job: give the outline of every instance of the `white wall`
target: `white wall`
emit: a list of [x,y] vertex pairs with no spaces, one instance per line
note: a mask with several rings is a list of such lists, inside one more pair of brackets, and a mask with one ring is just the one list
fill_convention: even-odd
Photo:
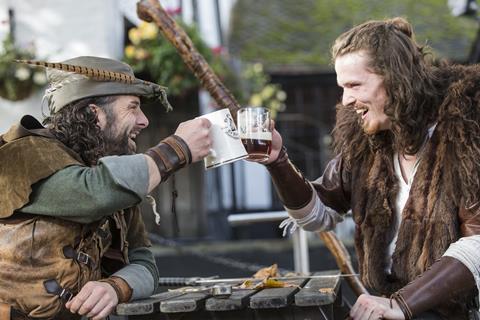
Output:
[[[12,8],[14,12],[16,44],[21,47],[27,47],[33,44],[36,49],[37,57],[51,61],[59,61],[81,55],[93,55],[106,57],[121,58],[123,53],[123,17],[119,7],[119,1],[115,0],[30,0],[26,1],[0,0],[0,22],[8,17],[8,8]],[[40,103],[42,94],[38,93],[26,100],[15,103],[0,98],[0,132],[7,130],[10,125],[19,120],[21,114],[31,114],[41,119]],[[8,25],[2,24],[0,28],[0,39],[3,39],[8,29]]]
[[[199,19],[198,24],[203,38],[210,47],[215,47],[219,46],[218,30],[216,21],[215,6],[214,0],[197,0],[198,6],[198,11]],[[224,36],[228,34],[230,15],[231,10],[236,1],[237,0],[219,0],[220,18]],[[182,18],[187,23],[193,23],[193,13],[191,0],[183,0],[183,7]]]

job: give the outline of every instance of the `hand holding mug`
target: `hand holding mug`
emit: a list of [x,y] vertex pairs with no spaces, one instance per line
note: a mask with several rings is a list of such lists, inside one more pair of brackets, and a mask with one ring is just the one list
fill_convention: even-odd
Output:
[[192,155],[192,162],[198,161],[202,159],[209,154],[212,144],[212,140],[210,136],[210,130],[211,124],[209,120],[205,118],[197,118],[195,119],[189,120],[181,123],[177,128],[175,134],[184,140],[188,146]]
[[205,168],[208,169],[213,168],[245,158],[248,156],[241,142],[236,126],[229,110],[226,108],[203,115],[198,119],[208,119],[212,125],[211,126],[210,130],[212,142],[208,155],[204,158],[205,164]]

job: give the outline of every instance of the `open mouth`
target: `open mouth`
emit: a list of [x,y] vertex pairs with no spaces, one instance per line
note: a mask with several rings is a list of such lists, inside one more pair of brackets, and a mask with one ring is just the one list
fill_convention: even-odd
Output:
[[139,132],[133,132],[129,134],[128,138],[130,143],[133,143],[134,145],[136,144],[135,139],[136,141],[136,137],[138,133]]
[[356,110],[355,110],[357,114],[361,116],[362,119],[365,118],[365,117],[369,110],[367,109],[369,108],[356,108]]

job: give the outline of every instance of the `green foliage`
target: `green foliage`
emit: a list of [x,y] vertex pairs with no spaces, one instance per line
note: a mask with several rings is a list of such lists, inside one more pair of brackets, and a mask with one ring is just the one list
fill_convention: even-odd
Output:
[[[125,62],[131,65],[138,76],[168,87],[170,95],[180,95],[186,91],[196,89],[199,85],[198,81],[185,64],[173,45],[163,37],[159,35],[158,29],[154,24],[143,22],[136,28],[132,28],[129,32],[130,45],[125,48]],[[186,25],[180,22],[181,26],[190,38],[199,52],[210,65],[216,74],[235,97],[241,105],[263,106],[271,110],[272,117],[285,108],[284,102],[286,98],[285,92],[281,91],[280,86],[269,83],[270,79],[265,73],[261,64],[247,64],[237,73],[218,55],[214,55],[202,40],[195,27]]]
[[[199,82],[185,64],[173,45],[166,39],[158,34],[158,28],[152,23],[143,22],[136,28],[132,28],[129,32],[129,38],[132,43],[125,48],[125,62],[131,65],[134,70],[139,76],[164,86],[168,87],[168,93],[172,95],[180,95],[199,86]],[[211,51],[203,41],[195,27],[179,23],[186,32],[199,52],[205,59],[219,76],[223,76],[226,72],[226,68],[218,57],[214,56]]]
[[232,13],[232,22],[230,40],[230,51],[244,61],[261,62],[268,68],[289,65],[300,65],[325,69],[330,63],[330,48],[337,36],[353,26],[369,20],[390,18],[396,16],[403,16],[414,26],[417,42],[430,45],[436,56],[458,61],[466,60],[478,26],[475,21],[451,16],[446,0],[367,0],[265,0],[261,1],[251,0],[238,0]]
[[241,104],[252,106],[264,107],[270,110],[271,117],[274,119],[278,112],[284,111],[286,107],[285,102],[287,96],[285,92],[281,89],[280,85],[270,83],[270,77],[264,72],[263,65],[259,63],[247,64],[241,74],[241,80],[244,85],[244,103]]
[[4,98],[8,100],[17,101],[28,97],[34,90],[38,89],[46,84],[46,76],[44,71],[40,68],[34,68],[24,64],[16,63],[15,60],[30,59],[34,59],[35,55],[33,50],[23,50],[15,47],[11,36],[7,35],[3,42],[2,52],[0,52],[0,97]]

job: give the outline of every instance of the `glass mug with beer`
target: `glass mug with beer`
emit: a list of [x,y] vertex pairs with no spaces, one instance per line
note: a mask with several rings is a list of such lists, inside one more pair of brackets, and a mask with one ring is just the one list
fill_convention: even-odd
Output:
[[267,160],[271,151],[272,139],[272,134],[270,126],[271,121],[269,110],[261,107],[244,107],[237,111],[237,121],[240,138],[248,154],[247,160]]

